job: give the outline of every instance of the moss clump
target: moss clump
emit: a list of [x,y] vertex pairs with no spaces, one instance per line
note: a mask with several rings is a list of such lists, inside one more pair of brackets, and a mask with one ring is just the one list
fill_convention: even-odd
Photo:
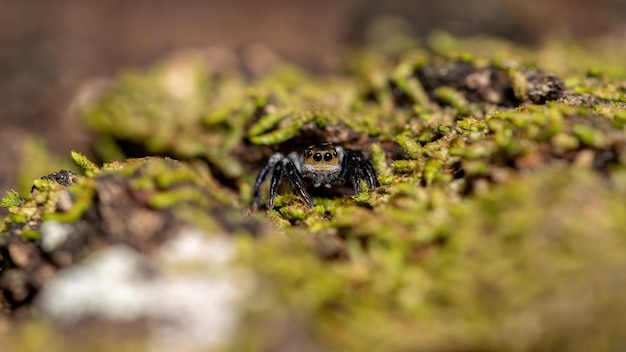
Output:
[[[300,241],[290,238],[260,242],[247,259],[280,289],[272,310],[296,311],[317,339],[339,350],[367,350],[371,348],[386,350],[446,350],[452,346],[456,349],[508,350],[599,349],[619,343],[624,314],[605,314],[606,310],[626,312],[625,281],[617,277],[626,267],[624,255],[623,217],[617,215],[624,211],[624,173],[615,176],[615,184],[609,190],[601,178],[587,170],[551,170],[508,181],[500,187],[462,202],[453,200],[437,189],[417,189],[407,184],[391,185],[387,201],[370,209],[352,205],[338,209],[329,227],[312,235],[310,250],[297,249]],[[330,261],[315,259],[315,250],[318,256],[334,259]]]
[[[121,243],[147,253],[165,241],[174,237],[186,227],[195,227],[211,234],[259,235],[267,230],[261,221],[242,217],[234,195],[217,184],[203,164],[185,164],[172,159],[154,158],[131,159],[125,162],[114,162],[97,167],[85,157],[77,153],[71,153],[78,166],[85,168],[85,176],[80,177],[66,171],[51,174],[35,181],[31,192],[26,198],[12,192],[2,203],[9,207],[10,215],[5,219],[0,237],[0,286],[4,299],[3,308],[13,312],[29,307],[32,299],[55,271],[74,264],[100,248]],[[51,227],[64,229],[65,239],[56,245],[48,244],[55,236]]]
[[19,207],[26,200],[21,196],[20,196],[18,192],[12,190],[8,192],[8,193],[0,202],[0,206],[7,208],[14,207]]
[[[184,55],[162,63],[151,71],[123,76],[83,115],[101,142],[101,158],[121,158],[139,150],[182,160],[143,158],[111,162],[99,168],[80,156],[73,157],[87,175],[68,188],[49,180],[38,180],[34,192],[23,201],[14,195],[6,198],[12,214],[4,225],[5,238],[34,246],[40,220],[50,219],[72,225],[78,237],[98,233],[148,252],[181,224],[192,224],[210,233],[269,234],[263,237],[237,236],[239,261],[253,270],[259,283],[254,292],[263,304],[251,306],[232,343],[232,350],[259,350],[296,343],[302,349],[361,350],[491,350],[495,351],[610,350],[622,345],[626,312],[624,243],[626,180],[626,88],[619,71],[595,65],[589,72],[589,56],[558,65],[568,54],[561,45],[534,51],[487,38],[460,40],[436,33],[424,47],[383,55],[375,51],[355,53],[343,75],[314,76],[287,64],[261,75],[243,78],[238,72],[215,72],[200,55]],[[271,153],[298,151],[311,144],[327,141],[365,152],[378,173],[381,186],[355,197],[349,187],[314,195],[312,211],[290,192],[281,191],[275,202],[276,209],[249,215],[247,207],[254,178]],[[144,216],[155,221],[141,241],[131,219]],[[55,266],[69,265],[85,254],[77,244],[68,263],[51,254]],[[28,272],[16,256],[6,253],[11,268]],[[262,225],[264,217],[274,223],[274,232]]]

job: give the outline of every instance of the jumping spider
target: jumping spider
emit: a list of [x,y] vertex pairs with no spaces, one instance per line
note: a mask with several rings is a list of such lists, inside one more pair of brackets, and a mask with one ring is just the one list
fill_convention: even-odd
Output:
[[302,155],[292,151],[286,157],[281,153],[276,153],[271,156],[267,164],[260,172],[255,182],[252,208],[256,210],[261,200],[260,186],[271,174],[271,177],[267,207],[272,210],[278,188],[283,179],[287,180],[294,192],[300,196],[309,208],[313,208],[313,204],[306,188],[311,186],[316,187],[323,185],[328,188],[345,183],[347,179],[351,182],[357,195],[361,193],[361,180],[365,180],[370,189],[379,186],[375,171],[369,161],[359,152],[344,149],[340,146],[336,146],[331,143],[325,143],[318,145],[313,145],[307,148]]

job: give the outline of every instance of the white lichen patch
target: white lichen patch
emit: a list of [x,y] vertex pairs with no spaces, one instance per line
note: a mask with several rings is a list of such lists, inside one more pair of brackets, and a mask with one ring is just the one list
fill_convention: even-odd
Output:
[[169,241],[163,245],[157,255],[159,262],[172,265],[179,265],[187,263],[204,264],[211,267],[221,267],[230,264],[234,258],[236,253],[234,244],[231,238],[224,236],[208,236],[203,232],[194,228],[187,228],[180,233],[177,237]]
[[[38,305],[44,314],[57,321],[72,324],[88,317],[113,322],[145,321],[149,332],[149,351],[187,351],[212,349],[226,343],[236,328],[245,307],[244,302],[252,290],[254,281],[251,273],[232,264],[236,251],[233,241],[226,237],[210,237],[196,229],[182,231],[176,238],[164,244],[152,259],[125,245],[116,245],[95,253],[76,266],[61,271],[49,281],[38,297]],[[193,270],[180,270],[180,263],[193,264]],[[170,270],[173,265],[177,270]]]
[[44,312],[55,319],[69,323],[85,317],[101,317],[108,320],[129,321],[140,317],[144,312],[146,302],[153,300],[151,292],[144,292],[150,284],[151,265],[148,259],[131,248],[124,245],[117,245],[97,252],[87,258],[84,262],[77,266],[62,270],[48,282],[41,292],[38,298],[38,303]]
[[66,241],[73,228],[71,224],[66,224],[55,221],[44,221],[41,226],[41,241],[42,239],[41,247],[43,251],[47,252],[51,252]]

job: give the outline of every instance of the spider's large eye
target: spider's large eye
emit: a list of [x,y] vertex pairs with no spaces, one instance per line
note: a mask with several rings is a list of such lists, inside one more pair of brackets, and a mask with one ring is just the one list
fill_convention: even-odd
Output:
[[324,160],[327,162],[330,162],[332,159],[333,158],[331,154],[327,152],[324,156]]
[[311,150],[309,149],[308,148],[305,152],[305,156],[308,158],[310,158],[312,155],[313,154]]
[[317,162],[318,162],[322,160],[322,156],[321,153],[316,153],[313,157],[313,159]]

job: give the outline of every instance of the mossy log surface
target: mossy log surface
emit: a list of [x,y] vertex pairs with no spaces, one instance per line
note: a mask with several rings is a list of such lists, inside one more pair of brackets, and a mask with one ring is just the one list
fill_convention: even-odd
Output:
[[[93,158],[73,152],[72,159],[80,171],[59,171],[34,181],[30,194],[9,193],[1,203],[10,210],[0,233],[0,339],[9,350],[135,350],[183,340],[182,350],[427,351],[608,351],[619,350],[626,342],[626,119],[626,48],[609,48],[619,60],[555,41],[533,50],[489,38],[457,39],[438,33],[424,43],[384,52],[373,47],[349,53],[342,73],[315,75],[292,65],[277,63],[266,72],[253,74],[238,67],[216,69],[202,52],[186,52],[167,59],[147,71],[127,73],[117,78],[80,114],[95,136]],[[94,309],[108,296],[107,290],[83,293],[103,296],[94,303],[79,295],[71,303],[60,288],[70,274],[90,266],[107,250],[122,246],[151,264],[130,276],[151,283],[196,275],[208,286],[189,284],[183,296],[166,296],[164,305],[185,300],[190,290],[208,294],[229,286],[239,293],[188,302],[198,307],[229,307],[227,319],[215,309],[203,314],[225,329],[218,339],[194,335],[193,319],[123,306]],[[355,196],[350,186],[313,193],[313,210],[287,189],[281,189],[273,210],[249,210],[255,177],[273,153],[296,151],[327,141],[364,153],[375,168],[381,186]],[[203,240],[225,240],[207,245],[207,255],[171,262],[171,242],[201,234],[196,247],[205,249]],[[163,339],[158,321],[174,325],[174,340]],[[106,309],[137,312],[120,318]],[[219,259],[223,252],[232,253],[226,265]]]

